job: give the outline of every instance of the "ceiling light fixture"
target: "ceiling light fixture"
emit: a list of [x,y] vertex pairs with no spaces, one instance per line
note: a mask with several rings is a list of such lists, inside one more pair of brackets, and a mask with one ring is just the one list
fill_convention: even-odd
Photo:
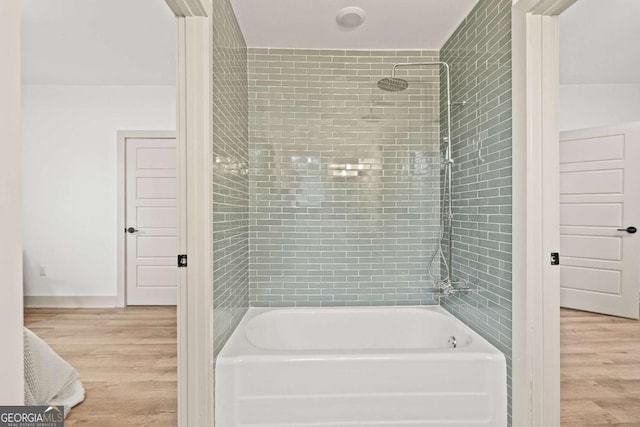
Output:
[[364,10],[358,7],[352,7],[346,7],[340,10],[337,15],[336,20],[339,26],[347,29],[351,29],[355,28],[359,26],[363,23],[365,18],[365,14]]

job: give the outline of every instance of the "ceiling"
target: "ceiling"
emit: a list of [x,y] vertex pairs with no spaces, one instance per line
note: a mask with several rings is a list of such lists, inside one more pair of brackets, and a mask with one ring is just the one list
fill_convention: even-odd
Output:
[[640,0],[579,0],[560,16],[560,47],[561,68],[560,72],[562,84],[640,84]]
[[[27,84],[170,85],[175,84],[175,18],[163,0],[22,0],[23,81]],[[393,0],[393,8],[387,0],[231,0],[248,46],[253,47],[324,48],[345,49],[440,49],[478,0]],[[561,84],[640,84],[640,27],[637,23],[640,16],[640,0],[580,0],[560,16],[561,63]],[[348,32],[339,28],[335,20],[336,13],[345,6],[359,6],[367,12],[364,24]]]
[[174,85],[176,62],[175,36],[176,32],[175,17],[163,0],[21,0],[22,16],[22,51],[23,83],[28,84],[111,85]]
[[[175,18],[163,0],[22,0],[22,71],[24,84],[83,85],[175,85]],[[248,46],[261,47],[359,49],[439,49],[479,0],[232,0],[236,14]],[[352,30],[343,30],[336,23],[336,13],[345,6],[358,6],[364,9],[366,16],[363,25]]]
[[[232,0],[233,6],[248,47],[315,48],[334,49],[440,49],[445,42],[479,0],[262,0]],[[356,6],[365,10],[366,18],[361,26],[351,30],[343,30],[336,24],[336,16],[339,10],[348,6]]]

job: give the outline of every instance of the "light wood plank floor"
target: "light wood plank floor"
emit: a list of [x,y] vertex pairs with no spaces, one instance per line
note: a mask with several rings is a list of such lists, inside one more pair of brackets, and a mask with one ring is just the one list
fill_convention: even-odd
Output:
[[177,331],[175,307],[129,307],[125,309],[25,309],[25,325],[46,341],[52,348],[78,370],[86,390],[86,400],[71,411],[65,425],[101,427],[134,426],[175,427],[177,423],[177,358],[176,339]]
[[640,427],[640,321],[631,320],[577,311],[562,309],[561,314],[561,401],[562,427],[610,426],[627,427]]

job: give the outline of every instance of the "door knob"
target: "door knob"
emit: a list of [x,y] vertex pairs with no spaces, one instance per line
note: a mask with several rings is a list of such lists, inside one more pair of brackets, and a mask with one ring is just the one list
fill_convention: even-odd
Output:
[[625,228],[620,228],[616,230],[619,231],[625,231],[628,233],[633,234],[637,232],[637,228],[632,226]]
[[130,227],[126,229],[126,233],[127,232],[131,234],[138,232],[139,230],[136,229],[132,227]]

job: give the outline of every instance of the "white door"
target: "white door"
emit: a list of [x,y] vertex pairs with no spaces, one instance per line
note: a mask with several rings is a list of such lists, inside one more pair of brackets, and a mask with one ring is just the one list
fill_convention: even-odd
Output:
[[635,229],[627,227],[640,227],[640,123],[631,125],[563,132],[560,139],[561,237],[561,303],[563,307],[637,319],[639,315],[640,271],[640,233],[632,233]]
[[175,305],[177,300],[177,225],[176,180],[177,155],[175,138],[126,138],[126,292],[128,305]]

